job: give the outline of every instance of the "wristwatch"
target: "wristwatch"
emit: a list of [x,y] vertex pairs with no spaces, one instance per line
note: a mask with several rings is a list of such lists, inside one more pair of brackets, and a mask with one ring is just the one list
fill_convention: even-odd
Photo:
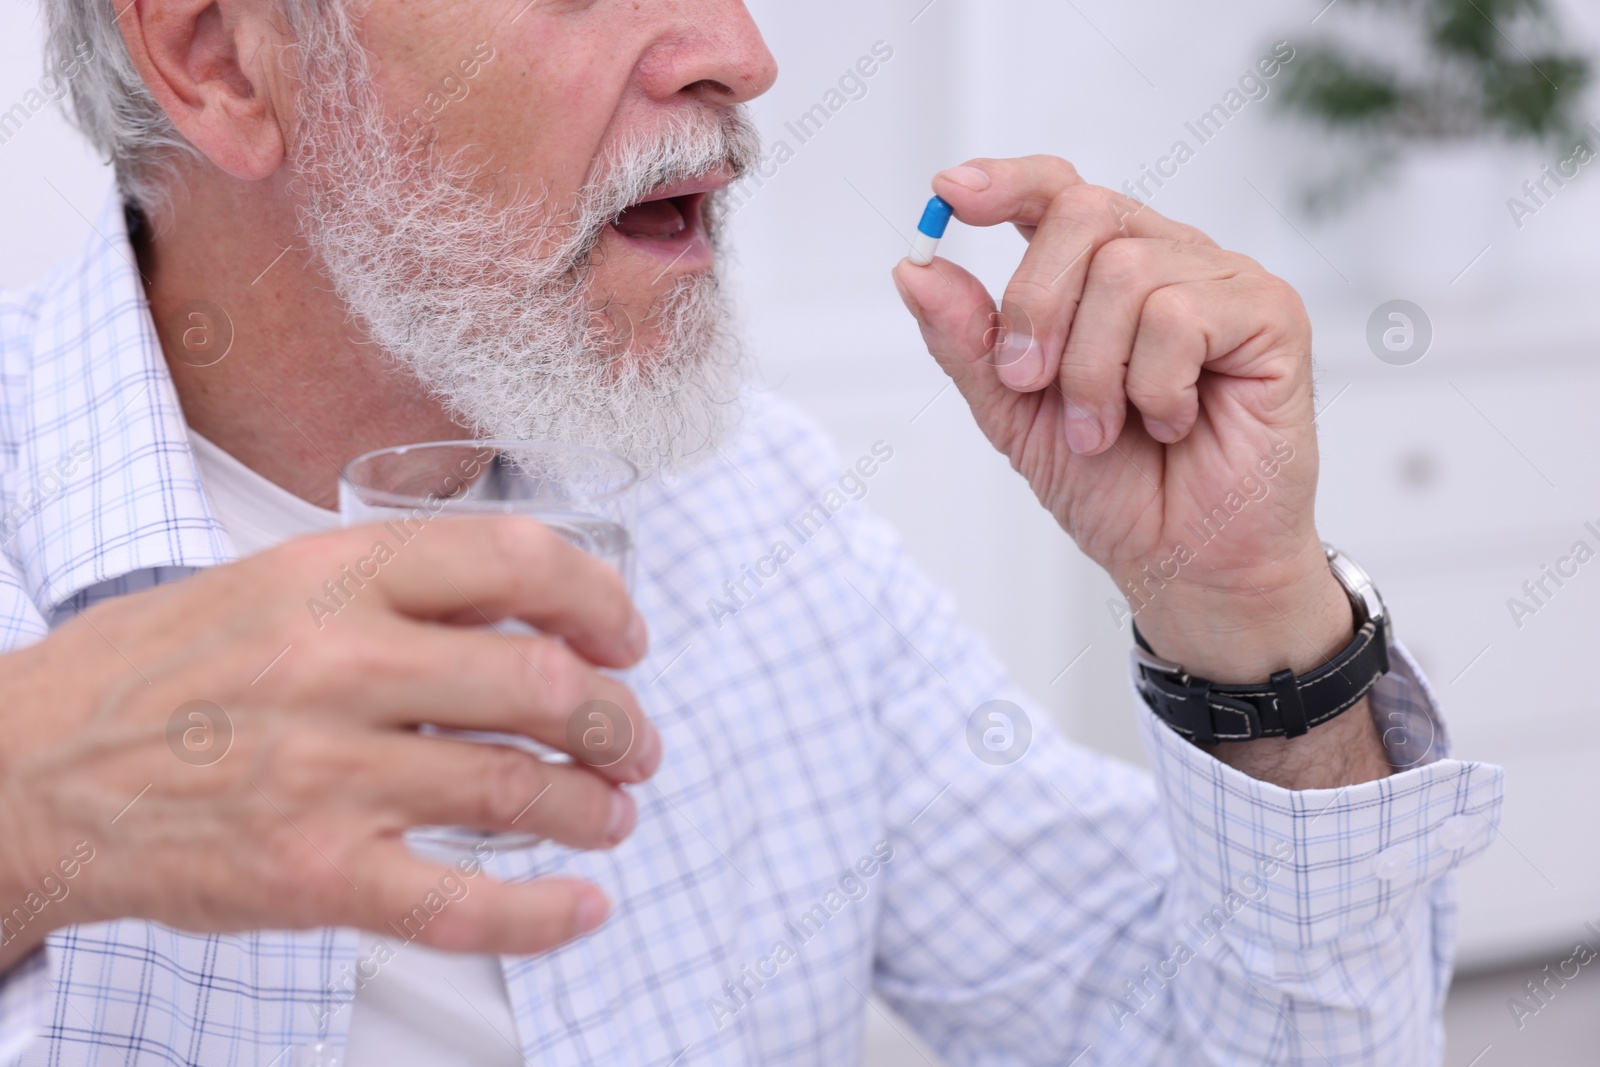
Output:
[[1359,565],[1330,545],[1324,544],[1330,568],[1351,601],[1356,627],[1354,639],[1329,662],[1300,677],[1287,669],[1275,672],[1265,684],[1223,685],[1193,676],[1180,665],[1156,655],[1134,624],[1136,686],[1149,707],[1176,732],[1198,743],[1249,741],[1267,737],[1295,738],[1357,704],[1390,669],[1389,647],[1393,640],[1391,619],[1374,583]]

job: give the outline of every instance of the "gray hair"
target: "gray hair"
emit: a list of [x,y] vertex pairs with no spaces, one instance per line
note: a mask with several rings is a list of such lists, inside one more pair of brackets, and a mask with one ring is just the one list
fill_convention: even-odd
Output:
[[[134,0],[42,0],[47,25],[46,58],[48,70],[76,69],[70,78],[69,119],[114,167],[118,188],[125,202],[138,207],[151,219],[168,203],[178,161],[183,158],[200,159],[200,154],[175,128],[140,77],[127,50],[118,22]],[[321,28],[331,10],[344,7],[345,0],[275,0],[296,39]]]

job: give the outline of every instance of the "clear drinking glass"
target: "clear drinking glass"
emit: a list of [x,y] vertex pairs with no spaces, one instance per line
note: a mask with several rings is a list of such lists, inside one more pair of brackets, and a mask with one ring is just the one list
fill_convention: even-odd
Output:
[[[491,440],[423,443],[379,450],[357,457],[344,468],[340,482],[340,508],[343,525],[387,524],[402,544],[431,522],[452,517],[507,514],[531,516],[583,550],[614,566],[632,592],[638,472],[631,463],[607,451],[551,442]],[[450,854],[469,853],[482,842],[498,850],[532,847],[542,840],[536,833],[490,832],[464,827],[417,827],[406,836],[414,849]],[[421,728],[423,734],[516,747],[554,762],[570,762],[571,756],[518,735],[427,726]],[[532,628],[514,619],[493,624],[500,632],[531,633]]]

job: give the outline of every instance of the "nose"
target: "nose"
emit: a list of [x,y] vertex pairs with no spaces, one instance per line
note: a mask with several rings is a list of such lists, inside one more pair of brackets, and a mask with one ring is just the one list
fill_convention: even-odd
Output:
[[679,24],[641,67],[647,93],[662,102],[686,95],[710,104],[725,105],[745,103],[767,92],[777,79],[777,63],[742,0],[674,0],[669,6]]

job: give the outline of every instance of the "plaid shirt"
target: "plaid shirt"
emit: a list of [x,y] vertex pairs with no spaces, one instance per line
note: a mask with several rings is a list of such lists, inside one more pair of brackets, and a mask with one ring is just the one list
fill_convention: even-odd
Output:
[[[639,828],[613,853],[582,853],[553,846],[493,858],[487,873],[515,881],[558,871],[595,880],[615,901],[615,913],[598,933],[546,955],[502,960],[522,1054],[538,1064],[838,1064],[858,1062],[874,989],[955,1064],[1437,1064],[1453,944],[1452,869],[1493,839],[1503,787],[1499,768],[1451,760],[1429,689],[1403,652],[1372,700],[1400,774],[1343,790],[1291,792],[1242,775],[1182,740],[1138,703],[1105,712],[1140,716],[1152,776],[1066,742],[907,555],[888,526],[850,498],[853,482],[817,427],[783,402],[755,398],[741,433],[719,456],[685,476],[650,482],[641,505],[638,600],[653,629],[653,652],[634,676],[645,707],[663,731],[668,756],[655,781],[638,789]],[[28,644],[88,604],[229,561],[233,546],[208,510],[117,205],[111,202],[82,254],[30,292],[0,296],[0,649]],[[348,1030],[359,933],[349,929],[204,935],[131,919],[65,929],[0,982],[0,1063],[290,1065],[319,1041],[338,1048]]]

